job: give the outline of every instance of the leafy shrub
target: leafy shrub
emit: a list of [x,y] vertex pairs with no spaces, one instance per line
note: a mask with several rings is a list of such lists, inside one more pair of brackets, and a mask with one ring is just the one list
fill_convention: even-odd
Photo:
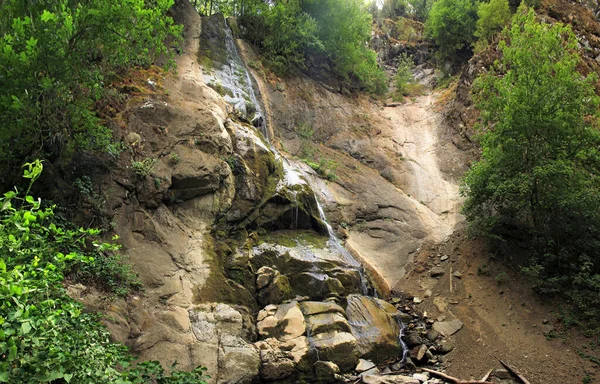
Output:
[[429,16],[430,10],[434,0],[407,0],[411,6],[411,14],[418,20],[422,22],[426,22]]
[[159,383],[207,383],[203,367],[191,372],[174,371],[168,376],[157,362],[147,362],[132,366],[133,358],[123,345],[111,343],[109,334],[95,315],[85,312],[83,306],[69,297],[63,285],[65,274],[93,262],[98,254],[114,248],[110,245],[97,244],[96,252],[86,252],[86,242],[95,240],[99,231],[92,229],[70,230],[54,222],[53,207],[42,209],[40,200],[28,195],[31,185],[39,176],[42,170],[41,162],[37,161],[26,165],[24,176],[30,179],[30,185],[23,198],[16,191],[6,192],[0,202],[0,382],[13,383],[66,382],[78,384],[110,382],[136,384],[152,382]]
[[478,18],[476,26],[475,36],[481,40],[488,41],[492,38],[494,34],[510,22],[511,16],[508,0],[490,0],[489,3],[482,2],[478,4],[478,11],[477,9]]
[[495,280],[498,286],[507,284],[510,280],[510,279],[507,273],[505,272],[500,272],[495,276]]
[[413,80],[412,69],[414,68],[414,64],[411,58],[409,58],[405,53],[400,56],[397,68],[396,76],[395,74],[394,79],[394,85],[396,89],[396,93],[399,95],[408,95],[408,86]]
[[179,163],[180,162],[180,158],[178,154],[174,152],[172,152],[169,156],[169,162],[174,165]]
[[477,14],[474,0],[437,0],[432,6],[426,24],[426,33],[436,44],[439,48],[439,54],[444,60],[449,58],[458,51],[469,47],[475,38],[473,38],[476,27]]
[[137,176],[143,179],[151,175],[158,160],[153,158],[146,158],[140,161],[132,161],[132,167]]
[[0,1],[0,113],[0,161],[4,167],[16,166],[31,153],[56,156],[67,150],[106,149],[111,140],[111,132],[93,111],[95,107],[112,103],[116,95],[105,87],[112,82],[116,74],[134,65],[148,65],[156,56],[169,51],[163,42],[181,32],[165,14],[172,4],[173,0],[160,0],[149,2],[142,0],[125,0],[117,2],[105,0],[75,1],[66,0],[31,1]]
[[384,17],[393,18],[404,16],[409,10],[409,5],[407,0],[384,0],[381,12]]

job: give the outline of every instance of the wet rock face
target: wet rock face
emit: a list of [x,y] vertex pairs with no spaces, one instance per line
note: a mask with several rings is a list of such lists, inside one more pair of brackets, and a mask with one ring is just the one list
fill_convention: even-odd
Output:
[[[293,247],[264,243],[254,248],[250,262],[255,270],[263,272],[257,274],[257,287],[260,292],[266,292],[259,299],[263,305],[270,304],[278,304],[277,298],[282,299],[291,295],[285,294],[270,294],[282,290],[287,284],[279,278],[275,280],[266,276],[263,266],[267,266],[278,274],[284,276],[289,284],[292,297],[296,295],[316,300],[320,300],[332,296],[342,297],[349,294],[362,291],[360,272],[354,267],[350,266],[340,259],[338,255],[330,247],[322,249],[299,244]],[[267,296],[273,296],[270,302]]]
[[396,318],[399,314],[395,307],[385,301],[360,295],[351,295],[347,298],[348,302],[346,312],[353,335],[358,339],[358,349],[362,357],[370,359],[377,363],[382,362],[392,356],[402,356],[402,348],[399,341],[400,333],[400,329]]

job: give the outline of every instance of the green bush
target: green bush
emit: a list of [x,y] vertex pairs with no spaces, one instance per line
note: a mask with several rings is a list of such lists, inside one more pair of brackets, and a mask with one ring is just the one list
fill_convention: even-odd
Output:
[[474,34],[476,27],[477,14],[474,0],[437,0],[432,6],[426,24],[425,32],[436,44],[439,48],[439,53],[442,59],[449,59],[458,51],[469,47],[474,40]]
[[600,304],[600,186],[600,137],[598,111],[600,99],[595,93],[596,75],[583,76],[576,70],[581,59],[577,53],[577,40],[570,27],[560,23],[548,24],[537,22],[534,11],[521,6],[499,46],[503,57],[492,70],[478,78],[474,84],[474,98],[482,118],[482,158],[466,175],[462,191],[467,197],[463,210],[472,227],[488,235],[503,239],[518,238],[529,240],[533,256],[526,271],[534,277],[540,292],[564,294],[584,317],[598,321]]
[[375,53],[366,46],[370,40],[372,18],[364,2],[357,0],[291,0],[284,2],[276,2],[270,7],[258,4],[240,15],[240,22],[243,26],[244,36],[250,41],[261,47],[269,65],[279,75],[284,75],[293,70],[310,68],[329,68],[331,72],[347,84],[351,84],[348,80],[356,82],[366,91],[381,94],[385,92],[387,87],[387,79],[384,72],[378,66]]
[[422,22],[426,22],[429,16],[430,11],[433,4],[435,0],[407,0],[411,6],[411,14],[418,20]]
[[408,0],[384,0],[381,11],[383,16],[389,18],[396,19],[394,18],[400,17],[406,15],[410,7],[409,6]]
[[[32,184],[42,172],[42,163],[38,161],[27,165],[24,176],[30,180],[29,188],[22,198],[16,191],[7,192],[0,200],[0,382],[14,384],[47,382],[90,383],[207,383],[203,367],[191,372],[174,371],[171,375],[167,375],[157,362],[147,362],[132,366],[133,358],[123,345],[111,343],[109,334],[95,315],[85,312],[83,306],[68,296],[63,284],[65,275],[89,266],[102,254],[106,257],[116,248],[112,245],[95,242],[99,231],[92,229],[82,229],[72,230],[58,224],[54,217],[53,207],[43,209],[41,201],[28,194]],[[98,278],[115,275],[106,267]],[[96,244],[95,251],[87,252],[87,242]],[[96,268],[92,266],[89,270],[92,275],[96,273]],[[121,280],[120,285],[129,283]]]
[[42,0],[38,1],[0,1],[0,106],[0,161],[4,167],[17,166],[30,154],[57,156],[66,150],[85,149],[106,149],[111,140],[111,132],[93,112],[94,106],[104,97],[114,98],[108,87],[118,73],[134,65],[148,65],[159,55],[168,52],[164,42],[169,38],[178,34],[180,30],[166,14],[174,0],[124,0],[119,2],[104,0],[74,1],[69,0]]
[[482,2],[478,3],[478,11],[477,9],[478,19],[476,25],[475,35],[478,39],[488,41],[492,38],[494,34],[510,22],[511,16],[508,0],[490,0],[489,3]]
[[408,95],[408,88],[409,84],[413,82],[412,70],[414,67],[414,63],[411,58],[404,54],[399,57],[396,75],[394,77],[394,85],[396,89],[396,94],[405,96]]

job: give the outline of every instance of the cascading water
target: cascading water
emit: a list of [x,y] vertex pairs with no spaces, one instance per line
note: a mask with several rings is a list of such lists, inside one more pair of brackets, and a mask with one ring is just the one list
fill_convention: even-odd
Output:
[[[296,168],[271,145],[266,120],[263,114],[260,102],[254,90],[252,78],[239,55],[231,30],[225,26],[227,64],[215,69],[204,75],[205,82],[210,85],[215,83],[224,95],[224,100],[231,105],[233,112],[243,119],[249,122],[261,132],[267,141],[270,149],[283,166],[284,176],[277,187],[278,191],[286,187],[295,205],[292,217],[292,228],[298,228],[298,204],[297,191],[305,189],[312,191],[306,177],[302,177],[302,171]],[[356,270],[360,277],[361,293],[366,296],[376,296],[376,291],[370,288],[362,265],[341,244],[327,220],[323,209],[317,198],[313,196],[317,206],[320,218],[327,230],[329,239],[327,243],[329,248],[338,260],[342,262],[350,268]],[[399,342],[403,349],[402,362],[406,360],[408,349],[402,338],[405,327],[398,315]],[[323,261],[322,259],[317,259],[313,253],[299,246],[295,252],[306,260]],[[306,273],[317,279],[325,279],[329,277],[320,271],[315,264],[311,271]],[[310,330],[307,329],[310,349],[316,352],[318,361],[318,349],[312,344]]]
[[399,342],[402,347],[403,352],[402,355],[401,364],[404,364],[408,355],[409,350],[407,345],[403,339],[405,335],[404,334],[406,327],[401,318],[400,313],[396,316],[396,318],[399,329]]
[[225,43],[227,54],[226,60],[227,65],[218,66],[203,74],[204,80],[208,85],[223,93],[224,100],[232,106],[234,112],[260,130],[266,139],[270,141],[266,127],[264,114],[260,103],[255,93],[251,77],[240,57],[236,48],[233,35],[229,28],[225,28],[224,31],[226,36]]

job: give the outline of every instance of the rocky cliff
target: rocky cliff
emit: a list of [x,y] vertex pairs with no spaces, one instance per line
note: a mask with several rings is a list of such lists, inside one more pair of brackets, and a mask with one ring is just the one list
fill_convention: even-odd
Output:
[[[287,382],[313,381],[342,382],[353,371],[375,373],[372,363],[404,363],[406,355],[401,338],[403,314],[395,306],[373,296],[399,291],[406,264],[423,243],[440,241],[462,225],[456,177],[466,165],[457,149],[440,141],[444,134],[433,96],[421,97],[402,109],[372,101],[363,96],[345,97],[305,77],[278,80],[255,69],[248,74],[245,63],[256,61],[251,48],[234,38],[221,15],[201,19],[187,1],[178,1],[172,11],[174,18],[185,26],[184,52],[177,58],[177,75],[157,75],[143,85],[149,90],[133,100],[123,114],[120,134],[127,147],[114,167],[102,178],[100,189],[106,197],[107,217],[146,288],[138,296],[106,302],[98,292],[83,286],[70,286],[70,293],[101,312],[114,338],[127,344],[144,359],[156,359],[169,366],[175,361],[184,368],[206,365],[214,383]],[[297,127],[313,132],[303,136]]]

